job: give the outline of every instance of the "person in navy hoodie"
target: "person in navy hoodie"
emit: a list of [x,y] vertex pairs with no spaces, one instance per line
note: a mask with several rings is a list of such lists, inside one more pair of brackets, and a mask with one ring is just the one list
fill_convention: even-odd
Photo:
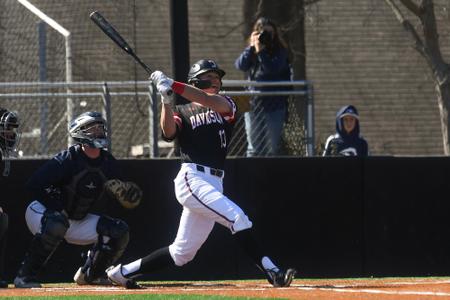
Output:
[[368,144],[366,140],[360,135],[359,117],[357,109],[352,105],[348,105],[341,108],[338,112],[336,118],[336,133],[328,137],[323,154],[323,156],[359,156],[364,157],[369,155]]

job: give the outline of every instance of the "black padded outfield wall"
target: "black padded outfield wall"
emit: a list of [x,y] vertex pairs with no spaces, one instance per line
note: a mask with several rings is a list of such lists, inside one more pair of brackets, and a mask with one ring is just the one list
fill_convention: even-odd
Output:
[[425,276],[432,275],[450,275],[450,269],[450,158],[437,157],[405,158],[375,158],[367,159],[365,165],[364,191],[365,249],[366,255],[364,269],[366,274],[378,276],[404,275],[402,276],[419,275]]
[[[225,194],[241,206],[253,222],[256,236],[265,250],[279,265],[297,267],[301,278],[335,277],[448,275],[450,268],[450,202],[447,183],[450,178],[450,158],[443,157],[423,158],[378,157],[362,158],[317,158],[269,158],[229,159],[226,166]],[[137,182],[144,189],[145,201],[136,210],[124,211],[115,206],[111,208],[111,213],[127,221],[131,229],[131,241],[120,262],[129,262],[170,243],[176,235],[181,208],[174,196],[173,183],[179,164],[176,160],[120,160],[124,178]],[[213,280],[263,277],[236,245],[228,229],[216,225],[210,237],[192,262],[181,268],[173,267],[141,278],[147,280]],[[7,182],[0,177],[2,194],[0,204],[9,215],[10,225],[7,248],[6,279],[12,280],[32,237],[27,228],[24,219],[25,208],[31,200],[23,188],[24,182],[43,161],[34,160],[13,162],[11,175]],[[80,254],[88,248],[62,243],[41,276],[44,282],[71,281],[76,270],[84,262]]]

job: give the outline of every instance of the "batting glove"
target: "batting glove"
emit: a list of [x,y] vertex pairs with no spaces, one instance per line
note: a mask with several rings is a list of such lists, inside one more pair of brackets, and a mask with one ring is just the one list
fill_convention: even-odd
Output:
[[170,78],[166,76],[163,72],[159,71],[156,71],[151,74],[150,78],[152,82],[156,84],[157,90],[160,92],[161,96],[161,100],[164,104],[168,104],[173,102],[173,91],[171,87],[173,83],[173,79]]
[[157,88],[161,95],[161,102],[164,104],[169,104],[173,103],[174,94],[172,89],[173,88],[162,85],[157,85]]

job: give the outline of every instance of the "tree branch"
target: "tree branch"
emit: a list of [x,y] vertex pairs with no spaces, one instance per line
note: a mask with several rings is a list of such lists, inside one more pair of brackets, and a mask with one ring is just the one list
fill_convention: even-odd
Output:
[[400,0],[401,3],[410,11],[417,16],[420,17],[420,16],[423,12],[421,8],[412,1],[410,0]]
[[392,9],[397,19],[402,25],[405,30],[410,34],[415,43],[415,49],[424,57],[431,69],[436,82],[440,85],[446,84],[448,80],[447,73],[447,64],[443,61],[439,46],[438,37],[434,12],[433,1],[431,0],[422,0],[420,8],[410,0],[398,0],[400,1],[419,18],[422,24],[424,39],[422,40],[412,24],[406,19],[405,19],[400,10],[396,5],[393,0],[384,0]]
[[320,0],[305,0],[304,2],[305,6],[313,4],[322,1]]
[[[409,33],[413,39],[415,43],[415,49],[429,61],[429,57],[426,50],[424,45],[420,37],[417,32],[409,21],[405,19],[403,15],[400,10],[393,1],[394,0],[385,0],[385,1],[391,8],[395,15],[397,19],[402,25],[405,30]],[[399,0],[402,1],[408,1],[406,0]]]
[[432,69],[435,76],[440,85],[445,84],[448,80],[448,74],[447,64],[444,62],[440,48],[439,41],[439,36],[436,25],[436,17],[435,17],[433,1],[431,0],[422,0],[421,9],[422,7],[423,13],[421,19],[425,44],[429,54],[432,61]]

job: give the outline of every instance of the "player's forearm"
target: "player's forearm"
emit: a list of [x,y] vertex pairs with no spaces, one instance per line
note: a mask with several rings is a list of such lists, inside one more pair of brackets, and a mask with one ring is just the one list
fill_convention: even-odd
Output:
[[162,107],[160,121],[161,129],[163,133],[164,136],[169,139],[174,137],[176,133],[176,124],[173,117],[173,111],[170,107],[170,106],[166,104],[162,104]]
[[227,100],[223,97],[217,94],[211,94],[207,93],[202,90],[190,85],[185,84],[180,82],[174,81],[172,88],[174,92],[180,95],[189,101],[198,103],[202,105],[210,108],[217,112],[222,113],[230,113],[232,108]]

